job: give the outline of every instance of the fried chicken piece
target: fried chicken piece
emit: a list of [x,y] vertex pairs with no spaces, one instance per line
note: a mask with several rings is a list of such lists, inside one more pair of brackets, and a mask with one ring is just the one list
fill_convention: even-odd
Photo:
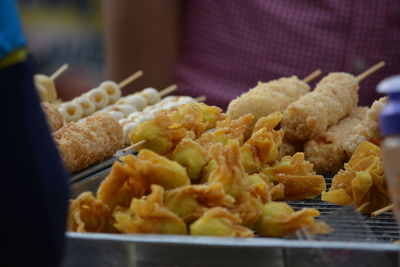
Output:
[[383,97],[375,101],[367,112],[365,118],[355,127],[351,133],[343,143],[343,148],[346,152],[349,157],[353,154],[356,149],[358,145],[365,141],[368,141],[379,145],[381,139],[379,125],[379,115],[387,101],[387,97]]
[[335,173],[342,168],[347,156],[343,148],[343,144],[351,133],[355,125],[357,125],[364,118],[368,108],[364,107],[357,107],[350,115],[342,119],[335,125],[330,126],[326,132],[321,136],[315,139],[310,140],[305,143],[304,152],[307,160],[313,163],[317,173],[322,174]]
[[109,223],[111,214],[110,208],[100,200],[96,200],[91,192],[83,192],[74,200],[70,201],[68,220],[68,231],[83,232],[106,232],[109,227]]
[[279,202],[269,202],[262,207],[262,214],[258,221],[255,224],[255,229],[258,234],[265,237],[281,237],[289,235],[293,233],[297,230],[303,227],[314,230],[318,230],[318,227],[315,226],[316,223],[314,217],[319,216],[319,211],[315,209],[305,208],[299,211],[294,211],[287,203]]
[[224,146],[218,143],[214,145],[211,149],[211,153],[217,164],[216,168],[213,171],[210,175],[208,179],[209,183],[218,182],[222,184],[226,192],[236,198],[242,191],[248,187],[248,180],[242,164],[240,160],[239,147],[238,142],[233,141]]
[[124,208],[128,208],[131,202],[132,198],[140,198],[150,189],[150,185],[145,182],[138,169],[138,164],[137,159],[132,155],[130,154],[119,159],[126,164],[122,164],[118,161],[114,162],[112,169],[108,176],[103,180],[98,189],[97,194],[97,199],[108,205],[113,211],[116,206]]
[[206,185],[193,185],[177,188],[166,192],[165,203],[167,207],[181,218],[187,223],[190,223],[196,220],[200,217],[210,208],[218,206],[228,207],[232,206],[235,201],[233,197],[225,193],[223,186],[219,183],[213,183]]
[[341,205],[348,205],[353,203],[358,207],[364,206],[360,212],[368,213],[384,207],[388,205],[390,201],[383,172],[383,164],[381,158],[381,151],[379,147],[369,142],[365,141],[358,146],[351,159],[345,166],[345,170],[341,170],[332,180],[332,185],[328,192],[324,192],[322,195],[322,200]]
[[253,232],[249,229],[241,225],[241,220],[238,215],[234,215],[224,208],[220,207],[217,207],[210,209],[201,217],[192,224],[190,226],[190,232],[192,235],[211,236],[241,237],[253,237]]
[[176,162],[172,161],[149,150],[144,149],[139,152],[138,159],[138,169],[146,183],[151,184],[157,184],[162,186],[166,189],[171,189],[182,186],[190,184],[190,180],[184,168]]
[[257,86],[233,100],[230,103],[227,110],[227,115],[235,119],[247,114],[253,114],[257,120],[274,112],[277,111],[283,112],[290,104],[298,99],[303,95],[310,91],[310,86],[306,83],[295,76],[278,79],[265,83],[259,82]]
[[44,112],[45,116],[50,128],[51,132],[54,132],[58,130],[64,125],[65,121],[63,116],[58,110],[55,106],[47,102],[43,102],[42,101],[41,106]]
[[326,131],[329,126],[336,124],[339,120],[347,115],[357,106],[358,98],[358,82],[354,76],[346,73],[330,73],[317,84],[315,90],[301,97],[296,101],[290,104],[284,112],[282,123],[282,127],[288,140],[295,141],[299,141],[317,137],[322,135]]
[[175,214],[168,209],[164,204],[164,190],[161,186],[155,185],[151,185],[151,194],[140,199],[133,198],[130,207],[127,209],[115,209],[112,215],[114,217],[115,221],[114,227],[122,233],[163,234],[187,234],[187,229],[185,223]]
[[319,195],[326,190],[326,184],[323,176],[317,175],[313,170],[313,165],[304,159],[304,154],[299,152],[292,157],[288,156],[283,157],[280,162],[271,167],[267,167],[262,170],[262,173],[273,180],[274,184],[282,184],[284,187],[284,200],[300,200],[308,198],[312,198]]
[[203,168],[207,163],[209,161],[209,157],[207,151],[201,146],[196,142],[188,138],[185,138],[178,144],[172,153],[170,157],[173,160],[177,162],[182,166],[185,167],[188,175],[191,180],[197,180],[200,178],[201,172]]
[[112,156],[117,150],[122,148],[124,144],[123,130],[121,126],[111,115],[103,112],[89,116],[83,123],[70,123],[66,124],[57,131],[53,133],[53,136],[61,155],[65,165],[72,172],[78,171]]

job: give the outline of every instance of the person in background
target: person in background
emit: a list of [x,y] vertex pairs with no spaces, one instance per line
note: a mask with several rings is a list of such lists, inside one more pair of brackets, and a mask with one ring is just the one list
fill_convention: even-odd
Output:
[[26,41],[23,35],[15,0],[0,0],[0,87],[3,95],[0,107],[2,127],[0,138],[2,153],[0,187],[2,191],[0,195],[2,210],[0,226],[0,237],[2,241],[1,266],[59,266],[64,247],[68,199],[67,175],[53,141],[36,93],[33,81],[34,68],[25,49]]
[[320,1],[294,0],[244,0],[184,0],[126,0],[120,1],[104,0],[105,30],[109,73],[112,79],[121,80],[137,69],[143,69],[145,74],[144,78],[130,86],[132,91],[141,89],[146,86],[164,87],[175,82],[179,85],[179,94],[186,94],[194,96],[206,95],[208,103],[226,107],[229,101],[254,86],[259,81],[266,81],[284,76],[296,75],[302,78],[319,67],[325,74],[336,71],[344,71],[356,75],[382,60],[386,62],[386,67],[362,82],[360,93],[360,105],[370,105],[378,96],[375,91],[376,84],[385,77],[400,72],[400,0],[324,0]]

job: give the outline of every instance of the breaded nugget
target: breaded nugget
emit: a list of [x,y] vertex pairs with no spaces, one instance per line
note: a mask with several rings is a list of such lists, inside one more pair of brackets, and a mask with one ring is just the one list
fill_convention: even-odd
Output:
[[339,120],[347,115],[356,107],[358,100],[358,83],[355,77],[346,73],[331,73],[320,81],[314,91],[303,96],[298,100],[290,104],[284,112],[282,122],[282,126],[285,132],[285,136],[291,141],[299,141],[320,136],[326,131],[329,126],[336,124]]
[[58,110],[55,106],[47,102],[42,102],[41,105],[44,112],[51,131],[52,132],[54,132],[61,128],[64,124],[65,121],[63,116]]

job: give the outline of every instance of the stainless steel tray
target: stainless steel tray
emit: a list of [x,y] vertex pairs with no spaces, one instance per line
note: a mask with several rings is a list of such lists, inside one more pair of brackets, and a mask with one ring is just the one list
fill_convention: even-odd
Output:
[[[340,215],[341,207],[315,199],[289,203],[297,209],[312,206],[319,209],[326,220],[330,223],[336,223],[335,228],[339,229],[336,235],[318,236],[318,240],[299,240],[302,236],[295,236],[288,239],[264,238],[259,237],[250,239],[160,235],[95,234],[81,233],[67,233],[67,251],[62,266],[184,266],[277,266],[281,267],[304,266],[397,266],[400,245],[391,243],[398,238],[399,234],[393,217],[390,213],[378,218],[360,217],[345,212],[345,216]],[[74,197],[84,191],[96,191],[99,184],[109,172],[111,168],[107,168],[93,175],[71,184],[71,196]]]

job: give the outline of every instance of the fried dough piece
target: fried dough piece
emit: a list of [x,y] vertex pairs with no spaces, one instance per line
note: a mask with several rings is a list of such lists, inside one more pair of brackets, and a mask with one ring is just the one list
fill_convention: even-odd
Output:
[[133,198],[130,207],[127,209],[115,209],[112,215],[114,217],[115,221],[114,227],[122,233],[165,234],[187,234],[187,229],[185,223],[175,214],[168,209],[164,204],[164,190],[161,186],[155,185],[151,185],[151,194],[141,199]]
[[231,214],[227,209],[220,207],[216,207],[211,209],[210,209],[201,217],[192,224],[190,226],[190,232],[192,235],[211,236],[241,237],[253,237],[253,232],[249,229],[241,225],[240,226],[241,221],[240,216]]
[[318,228],[313,225],[316,224],[314,217],[319,216],[319,211],[315,209],[304,208],[301,210],[295,212],[287,203],[279,202],[269,202],[262,207],[262,214],[258,221],[255,224],[255,229],[258,234],[265,237],[281,237],[292,234],[297,230],[303,227],[316,229]]
[[91,192],[83,192],[74,200],[70,201],[68,221],[67,227],[68,231],[83,232],[106,232],[109,227],[109,223],[111,214],[111,209],[100,200],[96,200]]
[[131,202],[132,198],[140,198],[150,189],[150,185],[146,183],[138,170],[138,165],[137,160],[132,154],[119,158],[126,164],[121,164],[120,162],[116,161],[113,165],[111,172],[100,185],[97,192],[97,199],[108,205],[113,211],[116,206],[124,208],[128,208]]
[[218,206],[228,207],[232,206],[235,201],[233,197],[225,193],[223,186],[219,183],[212,183],[208,185],[193,185],[177,188],[166,192],[165,203],[167,207],[181,218],[187,223],[191,223],[200,217],[210,208]]
[[239,148],[238,142],[233,141],[224,146],[221,144],[215,144],[211,149],[211,153],[217,164],[216,168],[213,170],[208,179],[209,183],[219,182],[223,185],[225,192],[226,192],[236,198],[243,190],[247,189],[248,185],[248,180],[245,172],[243,166],[240,161]]
[[335,173],[342,168],[347,156],[343,148],[343,144],[351,133],[355,125],[362,121],[366,114],[368,108],[364,107],[357,107],[350,115],[340,120],[337,124],[330,126],[324,134],[318,138],[307,141],[304,146],[304,152],[307,160],[313,163],[316,172],[320,174]]
[[185,167],[188,175],[191,180],[195,180],[199,179],[202,170],[209,160],[208,154],[206,150],[196,142],[189,138],[185,138],[178,144],[172,153],[170,158],[178,163],[182,166]]
[[65,121],[63,116],[58,110],[55,106],[47,102],[42,102],[41,105],[50,128],[51,132],[54,132],[58,130],[64,125]]
[[358,145],[365,141],[368,141],[373,143],[379,145],[381,139],[379,125],[379,115],[382,109],[387,101],[387,97],[383,97],[375,101],[367,112],[365,118],[355,127],[351,133],[347,138],[343,144],[343,148],[346,152],[349,157],[353,154],[356,149]]
[[171,189],[182,186],[190,184],[190,180],[184,168],[176,162],[172,161],[149,150],[144,149],[139,152],[138,159],[138,169],[144,180],[148,184],[156,184],[160,185],[166,189]]
[[346,116],[357,106],[358,98],[358,82],[354,76],[346,73],[331,73],[320,81],[312,92],[308,93],[301,97],[296,101],[290,104],[284,112],[282,123],[282,127],[285,132],[285,136],[291,141],[299,141],[317,137],[322,135],[326,131],[328,127],[337,123],[342,118]]
[[243,144],[246,132],[249,132],[253,123],[254,119],[254,115],[250,114],[246,114],[236,119],[233,119],[229,117],[227,117],[223,120],[218,121],[216,124],[216,129],[226,129],[228,130],[227,134],[229,138],[238,140],[240,144]]

